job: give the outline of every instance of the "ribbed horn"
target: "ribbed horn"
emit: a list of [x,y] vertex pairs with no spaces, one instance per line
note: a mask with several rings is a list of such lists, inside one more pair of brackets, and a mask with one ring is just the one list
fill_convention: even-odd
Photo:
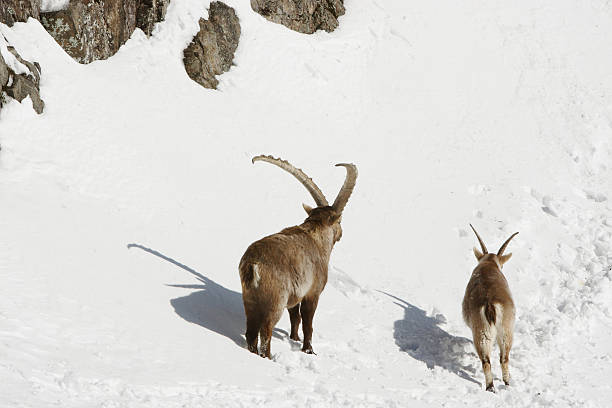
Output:
[[510,236],[503,244],[500,248],[497,254],[498,257],[501,257],[503,254],[506,248],[509,243],[519,232],[516,232]]
[[350,197],[355,186],[358,173],[357,168],[354,164],[344,163],[340,163],[335,165],[337,166],[345,167],[347,172],[345,180],[342,187],[337,196],[332,206],[332,207],[341,214]]
[[287,161],[278,158],[278,159],[271,156],[261,155],[253,157],[252,162],[253,164],[257,161],[263,161],[268,162],[277,166],[291,174],[307,189],[315,201],[318,207],[328,206],[329,205],[325,197],[321,191],[311,178],[306,175],[302,170],[295,167]]
[[472,225],[473,224],[469,224],[471,228],[474,232],[480,244],[483,254],[487,254],[488,252],[488,251],[483,241],[475,229]]

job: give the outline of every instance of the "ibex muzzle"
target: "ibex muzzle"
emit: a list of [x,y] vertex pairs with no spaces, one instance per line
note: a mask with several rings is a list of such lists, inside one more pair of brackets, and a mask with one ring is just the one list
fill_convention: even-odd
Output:
[[510,258],[512,254],[503,255],[509,242],[518,232],[514,234],[504,242],[497,254],[490,254],[481,238],[472,225],[470,225],[480,244],[482,252],[474,247],[474,253],[479,263],[474,270],[468,283],[462,305],[464,321],[472,330],[474,345],[481,361],[485,377],[487,391],[495,392],[491,370],[490,357],[495,339],[500,349],[500,361],[502,369],[502,377],[505,384],[509,385],[510,378],[509,369],[509,353],[512,346],[515,315],[515,308],[507,281],[501,271],[502,267]]
[[301,225],[290,227],[252,243],[247,249],[239,264],[243,300],[247,322],[246,332],[247,348],[254,353],[258,353],[258,335],[261,341],[259,355],[270,358],[271,337],[274,326],[279,320],[284,309],[288,308],[291,324],[291,339],[299,341],[298,329],[301,321],[303,322],[303,344],[302,351],[313,355],[312,343],[312,321],[320,295],[326,284],[328,276],[328,264],[333,246],[342,236],[341,220],[342,212],[354,188],[358,172],[355,165],[342,163],[335,165],[345,167],[347,172],[344,183],[334,203],[330,206],[320,189],[302,170],[296,168],[288,162],[268,156],[255,156],[252,161],[265,161],[273,164],[290,173],[300,181],[315,200],[317,207],[313,208],[303,204],[308,216]]

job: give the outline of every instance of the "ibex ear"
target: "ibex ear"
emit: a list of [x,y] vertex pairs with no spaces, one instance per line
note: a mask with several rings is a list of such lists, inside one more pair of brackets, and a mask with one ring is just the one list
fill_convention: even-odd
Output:
[[473,251],[475,256],[478,261],[483,257],[483,254],[475,247],[474,246]]
[[505,255],[502,255],[499,259],[500,264],[503,265],[512,257],[512,253],[509,253]]
[[307,214],[310,215],[313,210],[313,208],[308,205],[304,203],[303,202],[303,207]]

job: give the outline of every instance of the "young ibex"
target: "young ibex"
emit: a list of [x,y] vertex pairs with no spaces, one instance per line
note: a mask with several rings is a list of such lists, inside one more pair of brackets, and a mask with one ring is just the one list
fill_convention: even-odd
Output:
[[258,334],[261,340],[260,356],[270,358],[271,337],[274,326],[279,320],[284,309],[288,308],[291,325],[290,339],[299,341],[298,329],[301,319],[303,323],[303,352],[314,355],[311,343],[313,330],[312,323],[319,297],[325,286],[328,278],[328,264],[333,246],[342,236],[341,220],[342,212],[354,188],[358,172],[355,165],[343,163],[335,165],[345,167],[347,172],[344,183],[334,202],[330,207],[324,195],[314,182],[303,172],[286,161],[268,156],[255,156],[251,161],[263,161],[271,163],[290,173],[300,181],[309,192],[317,204],[317,208],[312,208],[305,204],[303,206],[308,216],[301,225],[287,228],[277,233],[256,241],[249,246],[240,261],[239,268],[246,319],[246,337],[248,350],[258,354]]
[[497,254],[489,254],[485,245],[474,227],[470,224],[481,246],[482,254],[475,246],[473,251],[479,263],[474,270],[468,283],[462,305],[464,321],[472,330],[474,345],[481,361],[485,377],[487,391],[495,392],[491,370],[490,357],[494,342],[496,339],[500,350],[500,361],[502,369],[502,377],[505,384],[509,385],[510,377],[508,364],[509,360],[509,353],[512,346],[515,315],[515,308],[507,281],[501,271],[502,267],[510,258],[512,254],[503,255],[509,242],[519,232],[515,233],[503,243]]

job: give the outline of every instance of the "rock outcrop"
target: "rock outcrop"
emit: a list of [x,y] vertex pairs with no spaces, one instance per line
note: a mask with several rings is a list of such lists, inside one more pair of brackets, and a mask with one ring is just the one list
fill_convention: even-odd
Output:
[[118,50],[130,37],[136,27],[141,28],[146,34],[150,35],[156,23],[163,20],[170,0],[71,0],[67,8],[62,10],[50,12],[44,12],[40,14],[40,20],[45,28],[71,57],[81,63],[89,63],[95,60],[105,59],[115,54]]
[[136,27],[140,28],[147,36],[150,36],[156,23],[164,20],[165,16],[170,0],[138,0],[136,19]]
[[345,13],[345,9],[343,3],[344,0],[251,0],[251,5],[252,9],[263,16],[267,19],[273,22],[282,24],[291,29],[302,33],[311,34],[320,29],[330,32],[337,28],[338,24],[338,17]]
[[0,110],[7,97],[13,98],[20,102],[28,96],[31,98],[34,110],[40,114],[44,108],[44,103],[40,97],[39,91],[41,70],[39,64],[35,62],[34,63],[24,60],[17,52],[14,47],[9,45],[4,37],[0,35]]
[[112,56],[130,37],[136,25],[136,0],[71,0],[67,9],[46,13],[41,13],[41,22],[45,28],[71,57],[81,63],[87,63]]
[[39,18],[41,4],[41,0],[0,0],[0,22],[11,26],[16,22],[25,22],[30,17],[37,19]]
[[188,47],[184,51],[184,65],[189,77],[204,87],[216,89],[218,82],[216,76],[228,71],[232,65],[235,51],[238,45],[241,30],[239,22],[234,9],[219,1],[210,3],[209,20],[199,19],[200,29]]

